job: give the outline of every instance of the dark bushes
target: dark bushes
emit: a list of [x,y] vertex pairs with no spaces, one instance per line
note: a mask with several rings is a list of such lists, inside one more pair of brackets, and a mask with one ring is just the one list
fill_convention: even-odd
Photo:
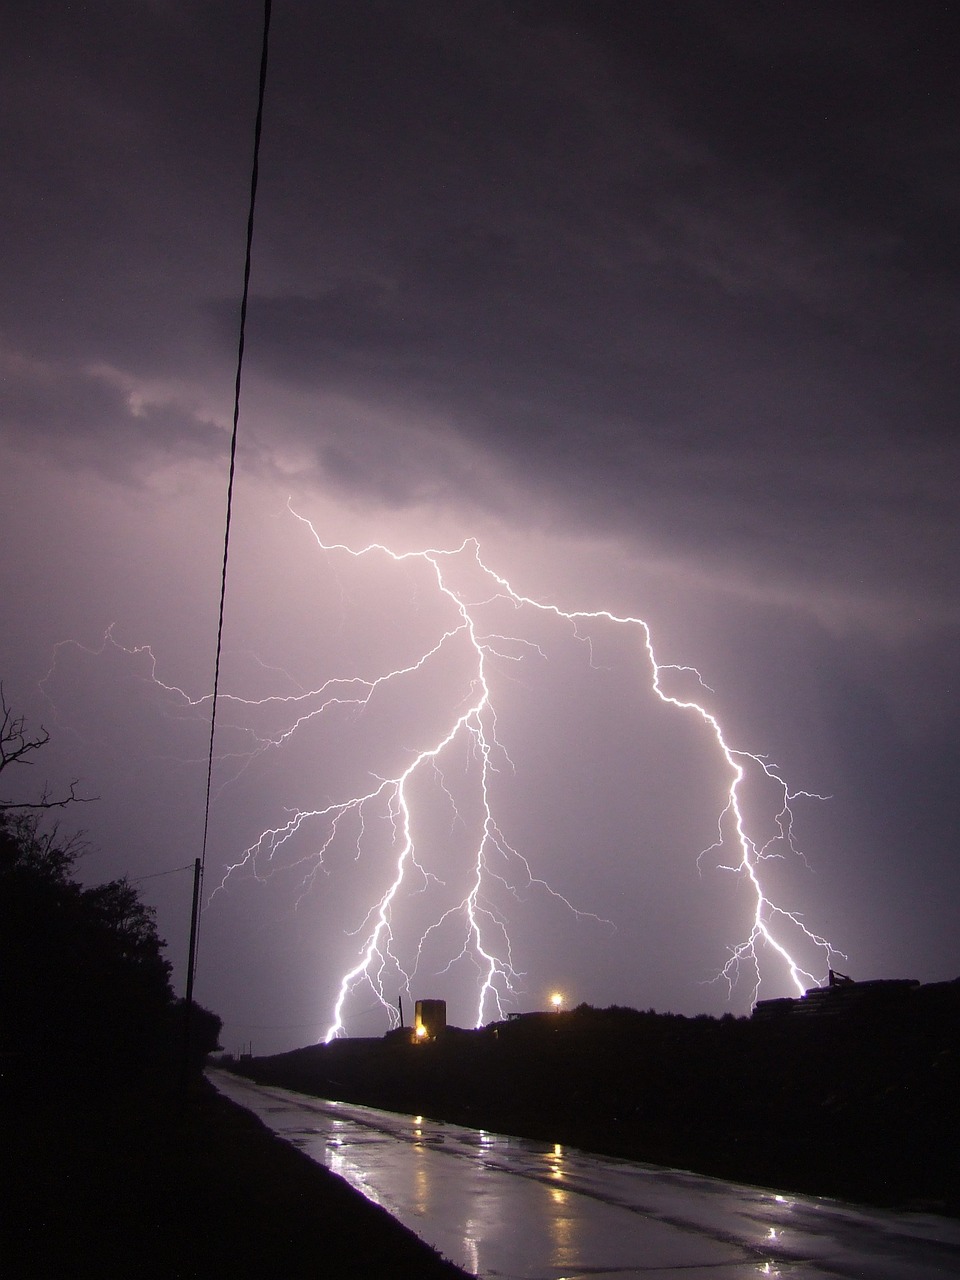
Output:
[[[170,985],[170,965],[163,955],[164,942],[157,936],[152,909],[143,904],[133,886],[123,878],[87,889],[71,878],[81,847],[76,840],[61,841],[56,829],[43,833],[37,813],[0,813],[0,1047],[5,1075],[19,1084],[45,1087],[51,1080],[68,1078],[74,1085],[112,1087],[121,1079],[129,1082],[171,1072],[181,1043],[183,1013]],[[221,1022],[210,1013],[195,1010],[192,1040],[195,1067],[216,1044]]]

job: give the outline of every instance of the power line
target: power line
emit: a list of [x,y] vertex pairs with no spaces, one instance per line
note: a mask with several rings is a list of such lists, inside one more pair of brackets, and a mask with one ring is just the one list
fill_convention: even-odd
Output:
[[230,1021],[229,1024],[231,1029],[241,1029],[245,1031],[254,1030],[301,1030],[307,1028],[317,1028],[317,1020],[315,1019],[310,1021],[298,1024],[248,1024]]
[[217,708],[223,632],[225,598],[236,462],[243,360],[251,268],[254,222],[259,166],[259,156],[268,61],[269,35],[272,1],[265,0],[257,113],[256,117],[246,237],[245,259],[238,342],[233,419],[229,466],[214,677],[206,783],[203,833],[201,855],[201,878],[205,867],[208,839]]
[[183,866],[153,873],[138,877],[129,882],[133,884],[138,884],[148,880],[174,874],[192,869],[192,864],[187,864]]
[[223,632],[225,597],[236,463],[242,372],[251,267],[254,221],[259,165],[259,155],[268,60],[271,0],[264,0],[264,12],[257,110],[255,126],[246,237],[245,260],[238,340],[234,403],[227,492],[214,677],[205,794],[201,856],[196,860],[193,892],[185,1000],[183,1082],[185,1089],[189,1062],[193,1003],[193,988],[199,939],[199,904],[208,843],[214,750]]

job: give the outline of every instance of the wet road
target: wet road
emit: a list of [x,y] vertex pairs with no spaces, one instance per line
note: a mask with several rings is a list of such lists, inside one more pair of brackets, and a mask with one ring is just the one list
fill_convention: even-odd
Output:
[[943,1280],[960,1276],[960,1222],[928,1215],[884,1213],[811,1197],[784,1195],[642,1164],[589,1155],[578,1151],[260,1086],[224,1072],[212,1071],[209,1078],[224,1095],[250,1110],[278,1134],[339,1175],[466,1271],[491,1280],[628,1280],[631,1276],[652,1280],[754,1280],[759,1276],[809,1280],[840,1276],[852,1280]]

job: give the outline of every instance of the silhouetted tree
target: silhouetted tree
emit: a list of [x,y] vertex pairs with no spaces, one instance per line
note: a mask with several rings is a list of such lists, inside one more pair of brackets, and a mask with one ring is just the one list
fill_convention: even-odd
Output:
[[[31,735],[27,733],[25,717],[15,714],[7,702],[2,682],[0,682],[0,774],[15,765],[28,765],[32,763],[30,757],[49,742],[49,735],[42,725],[39,731]],[[55,798],[44,788],[39,799],[32,801],[13,801],[0,798],[0,813],[61,808],[72,803],[85,803],[90,798],[77,796],[76,791],[78,780],[70,782],[68,793]]]
[[[222,1018],[194,1002],[190,1021],[189,1054],[188,1070],[194,1074],[201,1070],[208,1055],[220,1049],[219,1039],[222,1026]],[[186,1016],[186,1001],[179,997],[172,1008],[170,1024],[172,1029],[171,1046],[181,1052],[184,1044],[184,1023]]]
[[[6,1071],[21,1080],[42,1083],[54,1075],[106,1084],[152,1072],[173,1072],[182,1038],[182,1002],[176,1000],[170,984],[170,965],[163,955],[164,943],[157,935],[153,912],[124,877],[86,889],[74,879],[75,864],[86,848],[78,835],[64,839],[56,826],[43,829],[44,810],[61,807],[77,799],[72,783],[69,795],[52,800],[45,790],[38,801],[0,800],[0,1058]],[[45,730],[30,736],[22,719],[11,712],[0,688],[0,771],[23,762],[49,740]],[[198,1069],[206,1053],[216,1048],[221,1022],[212,1012],[194,1008],[195,1044],[191,1066]]]
[[69,1064],[73,1071],[107,1080],[146,1068],[165,1052],[174,997],[169,981],[170,968],[155,928],[152,910],[141,902],[134,888],[123,879],[85,889],[70,877],[81,845],[39,830],[39,814],[4,814],[0,816],[0,1032],[3,1050],[29,1074],[47,1075],[54,1064]]

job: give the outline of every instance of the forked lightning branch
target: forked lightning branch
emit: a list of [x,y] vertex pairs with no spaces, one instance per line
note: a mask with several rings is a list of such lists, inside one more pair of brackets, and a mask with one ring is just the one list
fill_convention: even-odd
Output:
[[[446,600],[450,622],[415,662],[375,674],[332,678],[315,690],[287,699],[295,710],[288,727],[271,741],[279,746],[310,720],[344,704],[367,705],[389,684],[411,678],[454,642],[466,640],[472,666],[469,676],[470,697],[456,710],[442,732],[393,777],[377,779],[368,789],[313,809],[301,809],[261,835],[227,871],[223,884],[244,867],[255,870],[262,858],[273,859],[284,843],[310,823],[321,831],[311,862],[321,862],[337,839],[356,839],[359,857],[368,817],[386,808],[393,852],[384,868],[382,892],[371,900],[362,926],[356,962],[342,974],[325,1040],[343,1033],[351,999],[371,990],[394,1026],[397,1020],[393,990],[386,978],[398,972],[409,982],[395,947],[400,895],[405,884],[424,877],[414,834],[414,784],[419,774],[443,766],[444,757],[465,739],[473,756],[478,813],[469,883],[464,896],[430,923],[416,948],[418,957],[433,932],[457,922],[460,941],[448,964],[469,958],[477,968],[475,1024],[503,1016],[516,994],[519,976],[513,955],[523,940],[511,938],[509,920],[492,907],[494,882],[503,880],[506,865],[518,864],[524,881],[555,897],[574,914],[593,916],[555,891],[522,851],[514,847],[498,821],[495,797],[497,768],[510,759],[497,735],[497,715],[491,690],[490,667],[494,662],[522,663],[526,655],[543,650],[521,632],[525,614],[548,614],[583,638],[581,629],[596,625],[630,629],[637,637],[637,674],[663,703],[699,721],[723,763],[728,779],[724,809],[718,814],[717,841],[700,856],[711,855],[746,882],[751,896],[752,918],[748,933],[732,946],[719,975],[731,988],[746,976],[756,998],[760,984],[760,949],[770,949],[798,994],[819,980],[795,958],[791,940],[800,940],[807,953],[821,954],[825,971],[835,950],[792,910],[772,900],[764,887],[763,864],[774,848],[795,853],[793,802],[807,792],[793,792],[766,758],[730,745],[716,716],[698,701],[676,697],[664,690],[661,675],[674,667],[658,660],[646,621],[605,611],[568,610],[525,596],[483,562],[477,542],[467,541],[454,551],[433,550],[399,553],[377,543],[358,548],[324,542],[310,521],[294,512],[316,544],[318,554],[347,560],[374,557],[390,562],[421,561],[428,567],[438,600]],[[762,841],[752,835],[744,816],[741,791],[752,771],[762,773],[777,798],[765,828],[777,834]],[[515,613],[516,629],[508,635],[486,633],[478,621],[484,607],[497,600],[507,602]],[[470,598],[455,583],[454,566],[473,560]],[[349,816],[358,820],[359,837],[345,835]]]
[[[389,573],[414,564],[424,571],[441,623],[419,653],[390,669],[332,675],[312,690],[255,698],[221,692],[221,703],[280,713],[280,727],[269,733],[251,730],[250,757],[282,749],[306,731],[347,711],[366,712],[390,692],[421,678],[446,659],[466,667],[446,721],[426,744],[408,751],[404,765],[390,776],[368,775],[369,785],[316,806],[291,809],[227,865],[208,904],[244,873],[266,880],[281,866],[299,877],[301,898],[319,891],[317,880],[334,853],[348,847],[352,861],[370,861],[380,882],[351,923],[355,959],[339,976],[324,1039],[344,1034],[353,1008],[378,1001],[390,1026],[398,1025],[397,991],[407,994],[426,950],[444,947],[441,973],[457,965],[475,972],[473,1019],[477,1027],[515,1007],[523,986],[523,959],[530,941],[513,933],[506,903],[529,891],[548,896],[572,916],[602,921],[589,907],[563,896],[502,825],[497,798],[500,773],[513,771],[509,743],[501,741],[494,695],[506,697],[492,674],[497,667],[520,671],[527,660],[548,658],[535,618],[566,629],[582,644],[583,662],[592,663],[592,638],[605,627],[631,638],[637,680],[677,716],[693,720],[725,778],[715,840],[706,850],[690,849],[690,860],[708,859],[738,878],[750,897],[749,926],[717,961],[716,977],[730,988],[747,983],[755,1001],[761,986],[761,954],[781,972],[780,982],[799,994],[822,979],[838,951],[768,890],[768,859],[801,854],[795,840],[793,802],[814,794],[792,789],[766,757],[731,744],[715,713],[695,698],[677,696],[664,687],[664,676],[679,671],[707,690],[696,669],[659,661],[646,621],[604,610],[569,610],[522,594],[482,560],[478,543],[470,539],[454,550],[395,551],[377,542],[358,548],[324,541],[311,522],[291,509],[319,556],[328,557],[344,575],[355,561],[380,561]],[[440,883],[418,843],[428,774],[468,833],[467,875],[460,874],[460,890],[410,936],[408,903],[432,881]],[[158,679],[156,659],[148,645],[127,652],[148,655],[151,680],[190,708],[210,703]],[[446,782],[447,770],[458,775],[468,759],[470,798],[454,797]],[[765,796],[765,811],[745,815],[744,790],[756,783],[750,794]],[[509,617],[509,630],[482,625],[492,606]],[[823,962],[820,975],[806,968],[818,957]],[[103,642],[122,648],[109,632]],[[242,785],[243,768],[231,785]]]

